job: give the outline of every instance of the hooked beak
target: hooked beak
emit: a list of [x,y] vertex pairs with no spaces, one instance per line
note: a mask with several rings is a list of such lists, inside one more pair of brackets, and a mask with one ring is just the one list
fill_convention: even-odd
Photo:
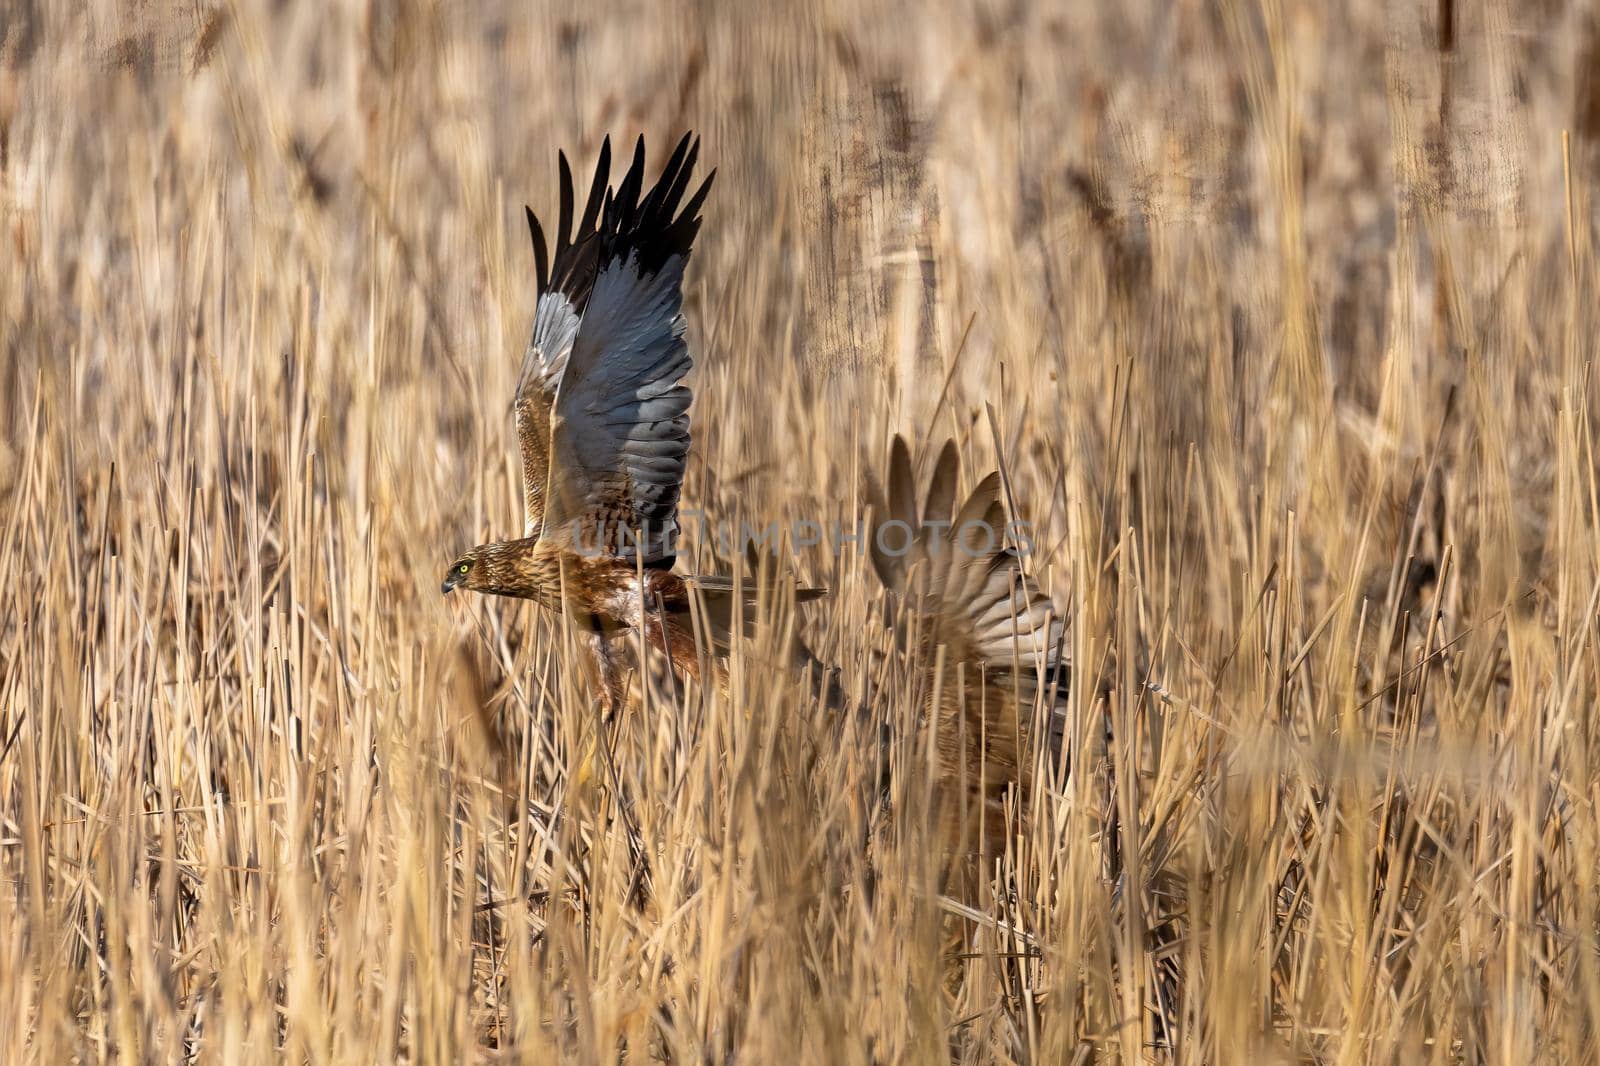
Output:
[[445,578],[441,586],[441,594],[448,594],[462,582],[463,578],[455,568],[452,568]]

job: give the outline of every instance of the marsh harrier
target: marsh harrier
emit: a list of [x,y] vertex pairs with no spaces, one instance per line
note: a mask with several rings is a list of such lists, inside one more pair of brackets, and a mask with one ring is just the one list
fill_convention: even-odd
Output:
[[643,137],[619,186],[610,186],[610,140],[604,142],[581,215],[574,224],[574,185],[566,156],[559,156],[560,208],[552,255],[536,215],[525,210],[536,263],[538,294],[532,336],[523,358],[514,405],[520,447],[525,521],[522,537],[479,545],[452,562],[441,586],[534,600],[571,618],[598,671],[602,697],[613,710],[622,696],[613,636],[638,630],[682,672],[698,679],[700,663],[690,622],[691,598],[726,599],[733,594],[728,580],[673,574],[679,496],[690,444],[690,389],[681,382],[691,367],[682,310],[684,273],[714,172],[690,192],[699,140],[686,134],[647,191]]

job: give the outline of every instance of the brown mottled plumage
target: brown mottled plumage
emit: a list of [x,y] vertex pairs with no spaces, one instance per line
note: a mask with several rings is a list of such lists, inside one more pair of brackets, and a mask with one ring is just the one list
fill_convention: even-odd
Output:
[[[533,332],[520,372],[515,407],[524,485],[524,536],[477,546],[453,562],[442,583],[446,593],[457,587],[532,600],[570,617],[586,640],[606,701],[614,711],[622,687],[610,641],[620,631],[638,630],[684,674],[699,678],[701,658],[692,636],[690,600],[710,601],[712,619],[723,616],[733,589],[723,580],[673,575],[678,503],[689,441],[690,391],[681,381],[691,367],[682,308],[682,278],[711,175],[686,200],[699,142],[686,134],[649,190],[644,190],[644,145],[641,137],[620,185],[610,187],[610,141],[606,141],[575,229],[572,175],[564,155],[560,156],[560,211],[552,259],[548,257],[543,229],[530,208],[527,216],[536,262],[539,295]],[[802,600],[821,590],[802,590]]]
[[[529,599],[569,616],[582,631],[610,638],[620,630],[643,628],[653,644],[691,677],[699,678],[699,664],[691,634],[691,581],[663,569],[622,566],[614,556],[585,554],[548,540],[524,538],[482,545],[467,552],[453,567],[444,591],[459,587],[490,594]],[[714,601],[722,592],[713,588],[701,594]]]
[[[1059,772],[1069,757],[1065,727],[1069,683],[1102,685],[1073,671],[1065,651],[1065,619],[1024,571],[1021,554],[1005,542],[1012,530],[1001,502],[999,473],[988,474],[958,506],[956,446],[948,441],[936,458],[920,508],[913,462],[907,444],[897,436],[892,446],[886,491],[868,476],[866,495],[873,515],[869,537],[873,566],[890,595],[890,624],[919,691],[926,723],[935,733],[935,829],[943,850],[942,891],[971,906],[983,902],[981,886],[1017,828],[1007,814],[1007,795],[1015,796],[1018,812],[1026,811],[1043,785],[1034,775],[1037,764]],[[1125,899],[1136,887],[1147,899],[1163,901],[1160,912],[1147,911],[1145,937],[1155,960],[1148,973],[1161,1033],[1169,1040],[1185,997],[1178,945],[1184,934],[1180,891],[1170,869],[1123,862],[1113,809],[1104,835],[1107,868]],[[1104,797],[1115,795],[1115,780],[1100,745],[1113,742],[1108,719],[1100,737],[1085,737],[1090,750],[1072,753],[1073,773],[1102,772],[1098,787]],[[1130,870],[1141,871],[1143,881],[1131,888],[1126,882]],[[966,947],[956,947],[949,956],[958,959]]]
[[935,736],[938,772],[935,797],[946,846],[952,855],[994,855],[1003,851],[1010,830],[1004,801],[1010,791],[1025,805],[1033,785],[1031,756],[1036,703],[1044,699],[1050,753],[1061,756],[1063,714],[1069,670],[1064,653],[1064,623],[1051,601],[1023,571],[1018,551],[1007,544],[1008,526],[997,472],[984,477],[958,507],[958,458],[954,442],[946,442],[933,467],[923,503],[919,506],[912,460],[905,440],[894,438],[886,492],[868,475],[867,494],[873,517],[868,541],[875,571],[890,594],[892,627],[906,652],[926,670],[918,681]]

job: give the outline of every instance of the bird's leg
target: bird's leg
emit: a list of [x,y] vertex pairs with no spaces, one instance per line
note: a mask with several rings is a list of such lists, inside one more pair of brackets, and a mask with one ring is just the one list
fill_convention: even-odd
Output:
[[626,702],[626,677],[611,639],[602,629],[597,621],[593,626],[591,640],[599,686],[602,712],[600,735],[597,742],[610,784],[614,803],[622,821],[630,859],[628,896],[635,906],[642,908],[646,894],[649,872],[641,835],[631,816],[631,803],[624,792],[615,761],[615,749],[621,726],[620,718]]
[[598,677],[599,692],[606,743],[608,751],[614,750],[615,725],[624,707],[626,696],[626,678],[611,641],[596,623],[592,638]]
[[679,675],[700,685],[705,683],[703,665],[709,665],[713,682],[725,698],[729,695],[729,676],[726,664],[715,655],[709,655],[703,664],[700,648],[691,629],[684,622],[684,616],[669,614],[659,594],[654,597],[649,609],[641,611],[640,621],[649,643],[665,656]]

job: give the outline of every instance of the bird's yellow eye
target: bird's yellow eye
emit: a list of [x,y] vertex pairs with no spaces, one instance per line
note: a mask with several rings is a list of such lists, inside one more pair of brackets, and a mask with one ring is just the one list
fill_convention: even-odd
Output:
[[470,564],[467,562],[462,562],[457,568],[458,573],[465,575],[470,570]]

